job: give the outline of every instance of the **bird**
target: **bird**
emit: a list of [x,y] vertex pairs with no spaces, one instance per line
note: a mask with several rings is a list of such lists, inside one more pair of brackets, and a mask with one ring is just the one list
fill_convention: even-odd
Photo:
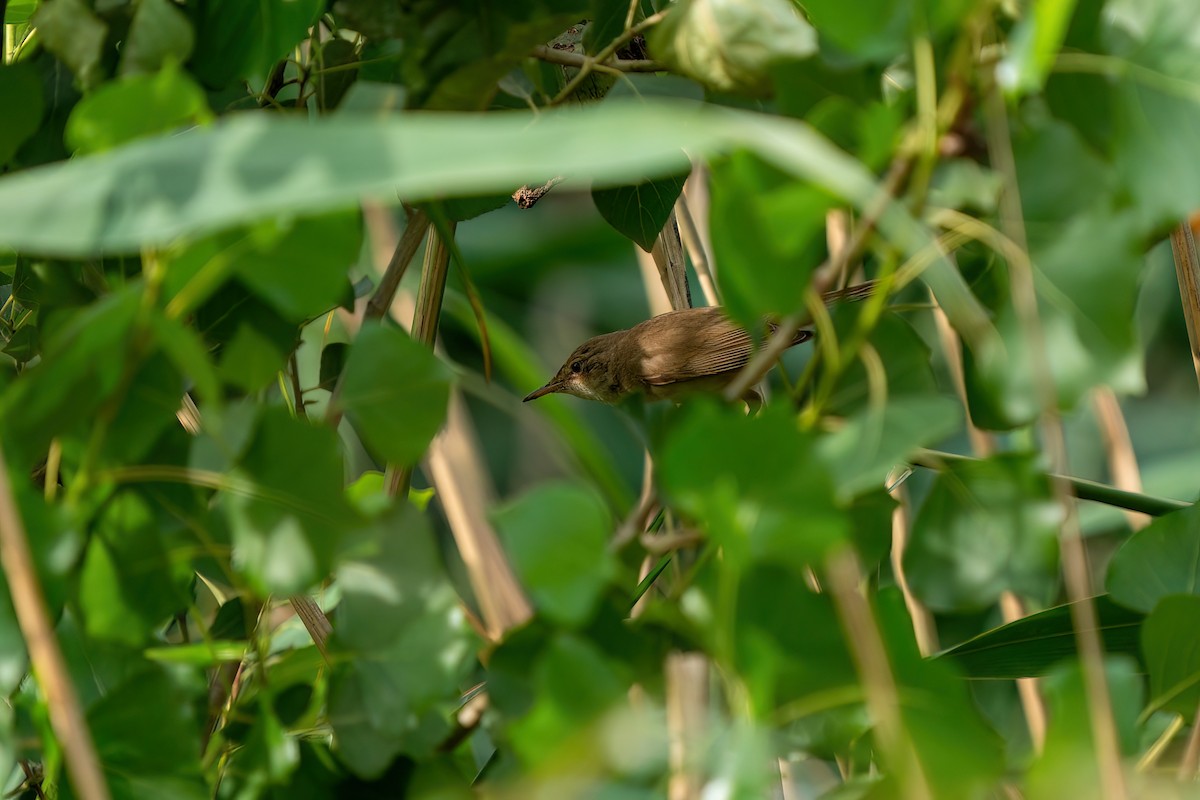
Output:
[[[556,392],[616,406],[632,396],[642,396],[648,400],[676,400],[693,393],[718,392],[725,388],[748,362],[753,352],[753,341],[749,333],[727,317],[721,306],[708,306],[674,311],[655,316],[631,328],[593,337],[577,347],[548,382],[525,397],[524,403]],[[826,304],[863,299],[875,292],[876,282],[868,282],[841,290],[825,293],[822,298]],[[799,330],[793,335],[789,348],[813,338],[813,331]],[[778,327],[768,322],[772,332]]]

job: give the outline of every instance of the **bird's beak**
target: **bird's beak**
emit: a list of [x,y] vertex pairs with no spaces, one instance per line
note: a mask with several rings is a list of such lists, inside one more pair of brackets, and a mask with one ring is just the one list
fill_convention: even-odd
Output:
[[558,383],[551,381],[544,386],[528,394],[523,400],[523,402],[528,402],[549,394],[559,391],[561,387]]

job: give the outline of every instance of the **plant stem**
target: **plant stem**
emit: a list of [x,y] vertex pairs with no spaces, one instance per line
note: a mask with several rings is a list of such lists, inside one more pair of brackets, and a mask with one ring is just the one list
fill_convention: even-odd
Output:
[[[1046,474],[1049,479],[1063,482],[1071,491],[1072,496],[1082,500],[1087,500],[1131,511],[1141,512],[1153,516],[1161,516],[1188,508],[1193,504],[1183,501],[1126,491],[1104,484],[1080,478],[1055,474]],[[937,471],[943,469],[947,464],[973,462],[981,460],[972,457],[924,449],[908,459],[909,463]]]

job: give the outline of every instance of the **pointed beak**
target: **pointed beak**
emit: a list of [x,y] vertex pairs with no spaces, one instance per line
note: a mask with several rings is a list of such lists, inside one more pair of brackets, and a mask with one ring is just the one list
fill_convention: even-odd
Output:
[[551,382],[527,395],[523,400],[523,402],[528,402],[552,393],[559,391],[560,386],[552,380]]

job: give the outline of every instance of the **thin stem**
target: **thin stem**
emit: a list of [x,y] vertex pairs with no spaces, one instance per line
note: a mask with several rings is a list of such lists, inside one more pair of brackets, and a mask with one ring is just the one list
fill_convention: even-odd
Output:
[[[1092,727],[1102,795],[1107,800],[1124,800],[1128,795],[1120,759],[1120,750],[1104,662],[1104,648],[1099,633],[1088,564],[1075,505],[1070,500],[1071,491],[1067,480],[1054,476],[1051,485],[1064,514],[1059,540],[1062,569],[1078,644]],[[1044,445],[1053,473],[1064,473],[1068,463],[1065,436],[1058,411],[1056,385],[1047,359],[1044,332],[1040,318],[1033,269],[1023,260],[1009,261],[1012,305],[1027,342],[1040,409],[1039,424]],[[1001,228],[1024,252],[1028,252],[1007,112],[999,87],[993,85],[986,90],[984,111],[989,151],[993,165],[1005,181],[1000,200]]]
[[28,649],[33,672],[45,698],[51,726],[62,748],[65,762],[75,791],[82,800],[109,800],[110,795],[89,728],[56,637],[53,625],[40,584],[25,528],[15,500],[5,459],[0,450],[0,564],[6,577],[17,621]]
[[607,46],[594,56],[590,57],[585,56],[585,61],[577,73],[551,101],[549,105],[558,105],[570,98],[588,76],[597,64],[603,64],[609,60],[618,49],[636,36],[659,22],[665,17],[670,9],[666,9],[649,16],[637,24],[628,28]]
[[[1125,491],[1105,484],[1060,474],[1048,474],[1047,478],[1065,483],[1071,495],[1080,500],[1086,500],[1154,516],[1161,516],[1192,507],[1190,503],[1178,500]],[[910,464],[934,470],[944,469],[947,464],[971,462],[980,460],[967,456],[926,449],[922,449],[908,459]]]
[[581,69],[585,67],[592,69],[599,69],[603,67],[623,73],[647,73],[664,71],[668,68],[659,62],[643,59],[623,59],[615,58],[600,64],[595,63],[595,59],[585,55],[565,50],[558,50],[546,45],[536,45],[531,54],[540,60],[553,64]]

